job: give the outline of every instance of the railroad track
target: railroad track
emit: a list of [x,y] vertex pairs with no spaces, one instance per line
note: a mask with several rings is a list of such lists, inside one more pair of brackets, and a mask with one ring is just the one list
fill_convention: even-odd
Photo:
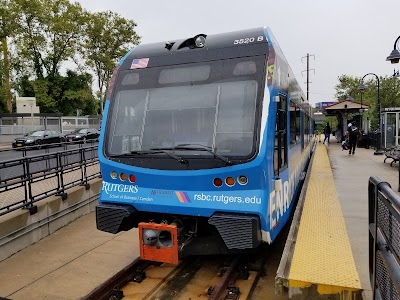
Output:
[[114,300],[125,299],[174,300],[216,299],[281,300],[289,299],[287,295],[280,296],[275,294],[275,277],[283,251],[289,228],[287,227],[272,245],[264,245],[255,253],[251,255],[221,256],[207,256],[191,257],[183,261],[178,265],[164,264],[137,259],[121,271],[98,287],[82,299],[87,300]]
[[212,300],[227,299],[250,299],[260,278],[265,274],[265,258],[254,259],[247,256],[238,256],[208,257],[193,257],[183,261],[178,265],[161,264],[148,261],[136,260],[127,267],[93,291],[83,299],[87,300],[98,299],[116,300],[121,299],[155,299],[159,300],[182,299],[208,299]]

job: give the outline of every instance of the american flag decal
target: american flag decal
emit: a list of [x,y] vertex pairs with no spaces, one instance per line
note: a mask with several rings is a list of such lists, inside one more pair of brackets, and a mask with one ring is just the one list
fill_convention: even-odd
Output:
[[130,69],[135,69],[146,68],[148,64],[149,60],[149,58],[142,58],[140,59],[134,59],[132,62]]

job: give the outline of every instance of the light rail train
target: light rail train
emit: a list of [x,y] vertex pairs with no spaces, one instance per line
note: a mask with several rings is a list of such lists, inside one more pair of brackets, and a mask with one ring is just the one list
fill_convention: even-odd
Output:
[[315,143],[311,108],[269,27],[227,33],[211,35],[201,34],[185,39],[142,45],[131,50],[118,65],[112,77],[104,110],[99,147],[99,157],[103,182],[99,203],[96,208],[96,221],[98,230],[114,233],[138,227],[141,259],[175,263],[182,257],[190,255],[245,252],[254,250],[262,243],[272,243],[288,220]]

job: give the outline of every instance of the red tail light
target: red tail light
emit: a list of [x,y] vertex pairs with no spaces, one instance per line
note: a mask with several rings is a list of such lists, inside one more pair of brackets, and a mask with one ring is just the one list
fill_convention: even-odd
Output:
[[136,181],[136,177],[135,176],[131,174],[130,176],[129,174],[129,180],[131,183],[135,183]]
[[213,181],[214,185],[217,187],[221,187],[223,183],[223,181],[219,178],[215,178]]

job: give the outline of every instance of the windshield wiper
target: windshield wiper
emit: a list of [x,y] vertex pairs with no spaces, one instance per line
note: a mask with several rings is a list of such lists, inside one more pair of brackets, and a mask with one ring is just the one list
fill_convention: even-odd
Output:
[[127,157],[132,157],[136,155],[146,154],[153,153],[153,151],[150,151],[147,150],[143,151],[133,151],[128,153],[124,153],[109,155],[110,158],[114,158]]
[[[148,150],[153,151],[149,153],[163,153],[173,158],[179,162],[179,163],[184,164],[188,164],[188,161],[185,159],[183,159],[179,156],[173,154],[166,150],[175,150],[173,149],[155,148],[151,148]],[[134,152],[136,151],[131,151]]]
[[176,150],[199,151],[206,151],[210,153],[217,158],[223,161],[228,165],[233,165],[233,162],[227,158],[213,151],[211,147],[200,144],[186,144],[179,144],[174,147],[169,147],[151,148],[147,150],[136,150],[129,153],[120,154],[114,155],[109,156],[113,158],[124,157],[131,157],[135,155],[153,154],[162,153],[167,155],[173,158],[182,164],[188,164],[187,160],[181,157],[171,153],[169,150]]
[[212,154],[219,159],[223,161],[228,165],[233,165],[233,162],[228,159],[228,158],[221,155],[212,150],[212,148],[211,147],[200,144],[192,144],[186,143],[188,144],[180,144],[176,145],[173,149],[182,150],[201,151],[206,151]]
[[132,151],[129,153],[118,154],[114,155],[110,155],[111,158],[128,157],[132,157],[136,155],[152,154],[156,154],[161,153],[165,154],[173,158],[182,164],[186,164],[189,162],[188,161],[167,151],[165,150],[167,149],[150,148],[152,149],[144,150],[138,150]]

